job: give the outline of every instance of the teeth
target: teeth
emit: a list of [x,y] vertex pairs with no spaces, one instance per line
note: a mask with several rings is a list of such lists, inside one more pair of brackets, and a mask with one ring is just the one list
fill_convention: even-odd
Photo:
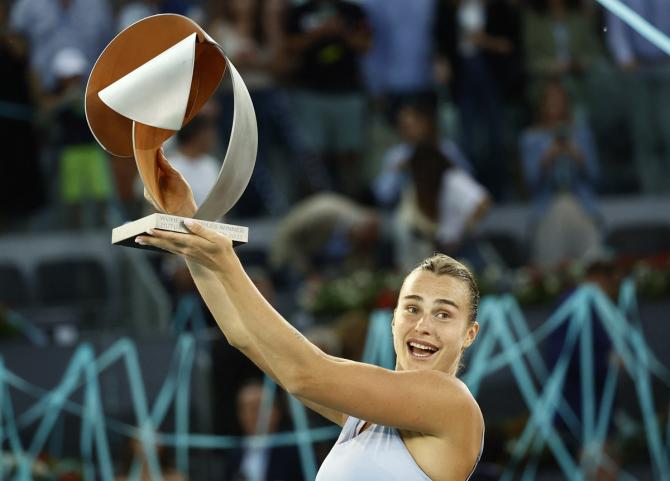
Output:
[[436,352],[437,350],[436,348],[422,344],[415,342],[410,342],[409,344],[410,346],[425,350],[431,351],[432,352]]

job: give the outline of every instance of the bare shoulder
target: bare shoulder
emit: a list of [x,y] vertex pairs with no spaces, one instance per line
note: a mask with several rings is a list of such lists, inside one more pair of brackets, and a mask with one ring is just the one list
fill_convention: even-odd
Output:
[[484,430],[484,423],[482,414],[478,404],[465,384],[457,378],[437,371],[426,371],[420,375],[431,378],[434,386],[434,395],[443,398],[444,409],[434,414],[435,421],[441,426],[440,433],[431,435],[423,433],[405,431],[401,433],[406,447],[421,469],[434,481],[446,481],[466,479],[476,464],[480,453]]
[[434,378],[436,394],[444,399],[445,406],[450,407],[437,416],[444,428],[442,437],[447,439],[456,437],[459,442],[466,442],[473,438],[479,446],[484,427],[484,419],[480,408],[476,400],[465,383],[456,377],[437,371],[430,371],[426,373]]

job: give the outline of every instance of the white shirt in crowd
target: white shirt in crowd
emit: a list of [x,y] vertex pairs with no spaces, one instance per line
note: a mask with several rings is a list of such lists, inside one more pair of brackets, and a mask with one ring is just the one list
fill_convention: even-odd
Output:
[[216,182],[220,169],[220,165],[216,158],[207,154],[202,155],[196,158],[190,158],[185,156],[176,148],[167,158],[171,165],[182,174],[191,187],[196,204],[200,206],[204,201]]
[[437,237],[441,242],[446,244],[460,241],[465,232],[468,222],[487,196],[486,190],[464,170],[457,168],[447,169],[443,175],[442,186],[439,201],[439,218]]

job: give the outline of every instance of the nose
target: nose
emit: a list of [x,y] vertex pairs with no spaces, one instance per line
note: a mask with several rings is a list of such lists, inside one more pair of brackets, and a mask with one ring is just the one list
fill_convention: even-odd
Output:
[[421,333],[428,334],[430,333],[431,320],[430,322],[431,317],[430,313],[426,313],[418,319],[415,325],[414,330]]

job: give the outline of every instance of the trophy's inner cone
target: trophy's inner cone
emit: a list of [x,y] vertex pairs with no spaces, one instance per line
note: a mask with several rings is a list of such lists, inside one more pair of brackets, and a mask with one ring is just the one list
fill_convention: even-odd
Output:
[[[174,131],[145,125],[134,121],[133,132],[133,139],[134,155],[140,176],[149,194],[158,207],[165,211],[170,213],[160,190],[160,171],[158,167],[158,155],[164,157],[161,148],[162,144],[176,132]],[[219,49],[212,44],[197,42],[196,47],[195,66],[183,126],[189,123],[200,110],[218,86],[225,71],[225,62]]]

